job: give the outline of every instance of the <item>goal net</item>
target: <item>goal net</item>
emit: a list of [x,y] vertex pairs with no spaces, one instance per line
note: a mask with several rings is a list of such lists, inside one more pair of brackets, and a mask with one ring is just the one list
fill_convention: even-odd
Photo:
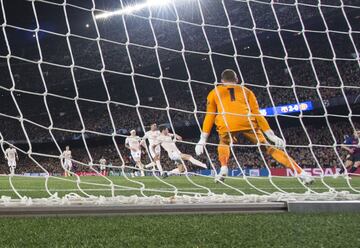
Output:
[[[27,205],[36,202],[57,203],[75,202],[120,203],[247,202],[292,200],[360,199],[360,148],[354,133],[360,128],[360,64],[359,60],[360,36],[360,2],[354,0],[109,0],[31,0],[27,1],[1,0],[1,35],[0,68],[1,72],[0,141],[2,152],[0,185],[1,203],[21,202]],[[291,168],[286,168],[262,149],[275,144],[251,143],[243,137],[231,141],[227,175],[224,181],[214,181],[220,170],[218,151],[219,139],[215,129],[208,137],[203,155],[197,156],[195,150],[205,117],[208,93],[221,83],[221,72],[230,68],[238,74],[239,84],[253,91],[260,107],[260,114],[265,116],[275,134],[285,141],[285,146],[280,149],[316,180],[312,185],[305,184]],[[151,144],[145,138],[141,143],[141,166],[135,161],[139,155],[124,144],[132,129],[141,139],[154,123],[159,127],[167,127],[174,135],[173,140],[180,151],[188,156],[175,159],[161,147],[159,167],[151,153]],[[195,166],[187,160],[189,156],[205,164],[206,168]],[[247,118],[254,118],[254,113],[247,113]]]

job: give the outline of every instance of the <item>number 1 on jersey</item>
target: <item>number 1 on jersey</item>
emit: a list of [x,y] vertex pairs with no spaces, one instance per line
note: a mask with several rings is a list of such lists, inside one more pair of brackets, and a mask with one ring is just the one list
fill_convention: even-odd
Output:
[[235,101],[236,100],[235,95],[235,93],[234,88],[228,88],[230,95],[230,97],[231,101]]

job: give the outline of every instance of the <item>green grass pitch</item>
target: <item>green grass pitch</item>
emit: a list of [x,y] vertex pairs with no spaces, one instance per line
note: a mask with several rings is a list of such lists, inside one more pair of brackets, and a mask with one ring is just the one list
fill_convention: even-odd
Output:
[[[250,184],[243,179],[236,177],[231,177],[226,180],[226,184],[232,187],[221,184],[214,184],[214,178],[194,176],[189,177],[189,181],[185,176],[176,176],[165,179],[166,184],[152,176],[129,178],[131,180],[118,176],[114,176],[105,178],[88,176],[90,177],[80,177],[80,182],[79,186],[88,194],[95,195],[111,196],[111,190],[110,183],[113,182],[116,195],[140,195],[141,190],[146,196],[156,195],[169,196],[174,195],[174,185],[180,194],[193,194],[198,193],[206,195],[210,191],[218,194],[241,195],[242,193],[251,194],[263,194],[259,189],[269,193],[279,191],[279,189],[290,192],[302,193],[308,190],[295,178],[275,178],[271,179],[278,189],[270,182],[269,178],[259,177],[248,178]],[[34,198],[49,196],[45,190],[45,178],[27,177],[21,177],[15,176],[11,178],[4,176],[0,178],[0,194],[7,196],[16,197],[15,193],[10,184],[10,179],[13,186],[21,196],[26,196]],[[47,185],[51,193],[57,192],[60,197],[72,192],[82,195],[79,189],[78,190],[76,177],[50,177],[47,183]],[[339,191],[346,191],[353,192],[344,178],[340,177],[336,179],[329,177],[325,177],[323,182],[319,179],[309,187],[314,191],[319,192],[329,191],[328,186]],[[360,190],[360,177],[353,177],[350,183],[353,189]],[[198,187],[194,183],[203,187]]]
[[[360,214],[297,214],[283,213],[281,214],[225,214],[203,215],[137,216],[97,217],[72,217],[0,218],[0,247],[359,247],[360,241],[359,230]],[[139,195],[141,186],[145,195],[161,194],[155,190],[169,191],[164,196],[172,195],[173,188],[157,180],[153,177],[136,178],[131,182],[122,177],[108,177],[115,183],[115,194],[120,195]],[[14,177],[10,181],[22,196],[35,197],[47,197],[44,178]],[[88,194],[110,196],[109,180],[98,177],[81,177],[80,187]],[[49,178],[48,185],[51,192],[58,192],[60,196],[73,192],[81,194],[76,185],[76,178]],[[207,191],[194,186],[184,176],[167,178],[166,182],[176,186],[180,192],[199,193],[206,193]],[[209,189],[215,193],[240,194],[239,192],[220,184],[215,184],[211,178],[191,177],[194,182]],[[289,192],[305,192],[304,187],[293,178],[274,178],[274,182],[280,188]],[[225,182],[245,193],[259,193],[243,180],[234,178]],[[268,192],[277,191],[266,178],[253,178],[249,181],[255,186]],[[341,190],[351,191],[343,178],[325,178],[324,181],[331,187]],[[9,177],[0,177],[0,190],[1,195],[16,197],[10,185]],[[328,190],[319,179],[310,187],[317,192],[322,192]],[[350,182],[353,188],[360,190],[360,178],[354,177]]]
[[0,218],[0,247],[282,247],[286,248],[293,247],[324,247],[328,248],[335,247],[359,247],[360,240],[359,233],[360,214],[291,214],[234,214],[212,215],[182,215],[160,216],[129,216],[107,217],[77,217],[67,218],[63,217],[15,218]]

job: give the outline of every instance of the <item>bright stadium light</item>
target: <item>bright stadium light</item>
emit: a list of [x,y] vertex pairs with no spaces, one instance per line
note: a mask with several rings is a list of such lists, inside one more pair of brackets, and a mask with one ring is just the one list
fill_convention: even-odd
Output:
[[106,12],[95,16],[96,19],[101,19],[108,18],[112,16],[119,15],[130,14],[134,12],[138,11],[147,7],[158,6],[160,6],[168,4],[171,0],[147,0],[144,2],[139,4],[131,5],[125,7],[121,9],[109,12]]

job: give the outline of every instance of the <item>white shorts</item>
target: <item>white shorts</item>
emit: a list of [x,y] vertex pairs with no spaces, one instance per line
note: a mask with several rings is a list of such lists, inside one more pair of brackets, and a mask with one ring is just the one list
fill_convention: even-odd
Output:
[[154,148],[150,148],[149,151],[152,158],[154,158],[156,156],[160,156],[161,150],[161,149],[160,145],[156,145]]
[[141,157],[141,151],[135,151],[137,152],[131,151],[131,155],[134,160],[136,161],[140,161]]
[[181,153],[176,151],[172,151],[174,152],[169,152],[168,154],[170,159],[174,161],[181,161]]
[[64,169],[69,170],[73,169],[72,168],[72,161],[70,159],[65,159],[64,162],[63,166],[64,164]]
[[16,168],[16,160],[8,160],[8,166],[11,167]]
[[100,165],[100,169],[101,171],[106,170],[106,165]]

